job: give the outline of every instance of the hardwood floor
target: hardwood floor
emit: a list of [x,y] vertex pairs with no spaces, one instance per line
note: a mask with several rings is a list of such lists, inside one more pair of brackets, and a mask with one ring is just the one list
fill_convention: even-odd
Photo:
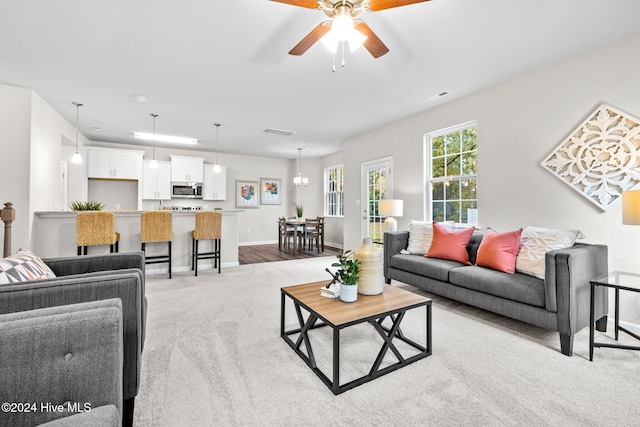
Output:
[[315,249],[312,251],[303,250],[296,251],[295,256],[292,249],[280,251],[277,244],[268,244],[264,245],[238,246],[239,265],[280,261],[317,257],[331,256],[335,257],[338,253],[339,249],[331,247],[325,246],[325,251],[318,253]]

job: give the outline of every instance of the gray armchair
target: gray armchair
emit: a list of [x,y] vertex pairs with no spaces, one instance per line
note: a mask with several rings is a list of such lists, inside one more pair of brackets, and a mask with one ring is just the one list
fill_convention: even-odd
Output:
[[44,423],[49,426],[72,426],[76,425],[117,426],[121,425],[122,403],[123,345],[122,304],[118,298],[91,302],[67,305],[0,315],[0,376],[2,383],[0,390],[0,401],[15,407],[4,408],[0,415],[1,425],[22,426],[32,426]]
[[44,261],[58,277],[51,279],[24,282],[0,286],[0,314],[4,314],[113,298],[119,298],[122,302],[123,332],[123,406],[122,411],[123,425],[131,425],[133,420],[134,400],[139,388],[141,367],[141,355],[144,345],[146,325],[146,314],[147,304],[145,294],[144,267],[145,258],[143,252],[131,252],[100,255],[46,259]]

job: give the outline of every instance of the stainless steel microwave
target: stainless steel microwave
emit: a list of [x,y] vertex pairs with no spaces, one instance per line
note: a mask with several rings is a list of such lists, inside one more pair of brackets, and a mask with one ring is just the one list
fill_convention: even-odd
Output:
[[198,183],[177,183],[173,182],[172,185],[172,198],[202,198],[202,184]]

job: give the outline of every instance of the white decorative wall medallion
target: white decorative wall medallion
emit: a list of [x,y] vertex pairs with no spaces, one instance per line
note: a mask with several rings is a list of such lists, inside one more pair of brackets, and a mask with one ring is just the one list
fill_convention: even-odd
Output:
[[624,113],[606,104],[602,104],[557,147],[541,164],[565,183],[605,211],[620,199],[622,192],[640,184],[640,119]]

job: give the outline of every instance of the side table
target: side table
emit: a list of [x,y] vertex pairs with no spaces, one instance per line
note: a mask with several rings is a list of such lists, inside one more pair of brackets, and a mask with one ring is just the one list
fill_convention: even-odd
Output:
[[615,289],[615,310],[614,337],[617,342],[620,331],[624,332],[636,339],[640,340],[639,336],[619,325],[619,304],[620,290],[640,293],[640,274],[618,271],[614,271],[605,276],[601,276],[590,281],[590,293],[591,297],[590,310],[590,339],[589,360],[593,362],[593,355],[594,347],[600,347],[615,348],[633,350],[640,350],[640,346],[634,346],[615,344],[602,343],[594,341],[594,327],[595,321],[594,316],[595,287],[600,286]]

